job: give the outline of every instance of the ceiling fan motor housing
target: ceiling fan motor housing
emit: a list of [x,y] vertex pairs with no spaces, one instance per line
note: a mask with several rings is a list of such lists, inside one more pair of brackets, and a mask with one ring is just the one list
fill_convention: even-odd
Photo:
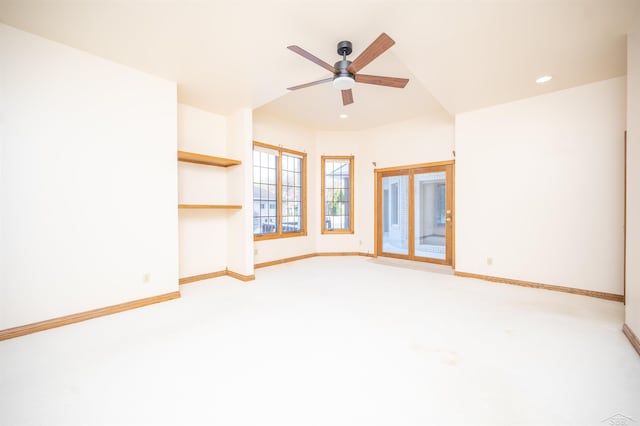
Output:
[[352,62],[345,59],[340,61],[336,62],[334,66],[337,71],[334,76],[333,83],[334,87],[340,90],[349,90],[354,86],[355,82],[355,76],[346,69]]
[[347,68],[352,62],[345,59],[346,60],[341,60],[335,63],[334,66],[337,71],[336,76],[345,76],[345,77],[349,76],[353,78],[354,76],[353,74],[349,72]]

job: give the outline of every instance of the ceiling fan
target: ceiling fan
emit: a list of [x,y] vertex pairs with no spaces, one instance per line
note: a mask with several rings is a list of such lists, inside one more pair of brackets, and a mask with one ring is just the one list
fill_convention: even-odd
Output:
[[332,66],[296,45],[288,46],[287,48],[333,73],[332,77],[300,85],[289,87],[288,90],[296,90],[319,84],[326,83],[332,81],[335,88],[341,90],[342,95],[343,105],[348,105],[353,103],[353,99],[352,88],[356,82],[370,84],[399,88],[404,88],[409,80],[404,78],[389,77],[360,74],[358,72],[396,43],[387,34],[383,33],[370,44],[353,62],[345,58],[352,53],[352,43],[349,41],[342,41],[337,44],[337,53],[342,56],[342,60],[337,62]]

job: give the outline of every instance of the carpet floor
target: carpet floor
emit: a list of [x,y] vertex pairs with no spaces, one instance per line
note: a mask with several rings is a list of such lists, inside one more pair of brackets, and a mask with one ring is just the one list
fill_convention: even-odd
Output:
[[621,331],[624,306],[620,303],[556,292],[486,282],[359,257],[318,257],[256,270],[256,281],[245,283],[226,277],[181,286],[182,298],[160,304],[0,342],[0,426],[45,425],[432,425],[574,425],[631,424],[640,423],[640,358]]

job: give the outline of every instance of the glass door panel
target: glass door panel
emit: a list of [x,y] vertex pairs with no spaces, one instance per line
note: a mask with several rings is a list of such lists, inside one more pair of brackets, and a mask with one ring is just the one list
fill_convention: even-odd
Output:
[[381,216],[383,232],[382,233],[382,252],[403,255],[409,255],[409,192],[408,175],[402,175],[400,176],[391,176],[382,178],[382,203],[383,207]]
[[433,259],[446,260],[447,210],[446,171],[414,174],[414,256]]
[[454,249],[453,245],[454,225],[454,162],[440,162],[414,166],[400,167],[387,170],[376,171],[376,228],[376,255],[423,261],[446,265],[454,265]]

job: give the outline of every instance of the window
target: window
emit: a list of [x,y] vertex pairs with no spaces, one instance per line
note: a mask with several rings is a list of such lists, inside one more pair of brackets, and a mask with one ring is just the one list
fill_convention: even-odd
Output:
[[253,156],[253,229],[254,239],[265,239],[306,235],[306,154],[299,152],[254,141]]
[[322,233],[354,233],[353,221],[354,199],[353,179],[354,165],[354,156],[321,156],[322,190],[321,210],[322,224]]

